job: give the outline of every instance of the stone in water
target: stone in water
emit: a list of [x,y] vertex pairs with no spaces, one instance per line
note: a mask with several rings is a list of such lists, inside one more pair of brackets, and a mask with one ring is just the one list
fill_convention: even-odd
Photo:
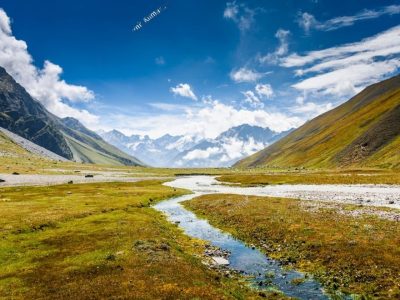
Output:
[[213,258],[212,256],[213,261],[218,265],[226,266],[229,265],[229,261],[226,259],[222,257],[218,257],[214,256]]

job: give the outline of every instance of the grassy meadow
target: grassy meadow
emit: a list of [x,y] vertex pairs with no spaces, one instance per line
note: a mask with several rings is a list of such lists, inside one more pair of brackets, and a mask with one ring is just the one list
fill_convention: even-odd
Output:
[[[363,215],[355,217],[350,214],[344,214],[323,205],[316,209],[308,209],[307,202],[293,199],[241,196],[237,195],[205,195],[183,203],[187,208],[194,211],[199,216],[207,219],[215,226],[231,233],[236,237],[250,244],[254,244],[267,255],[280,261],[288,267],[292,267],[314,275],[332,293],[339,291],[349,294],[356,294],[369,299],[400,299],[400,223],[396,221],[385,220],[372,215]],[[358,207],[343,205],[343,210],[350,212]]]
[[[1,188],[0,195],[0,299],[201,299],[252,299],[258,297],[258,293],[250,290],[237,280],[225,277],[202,264],[203,243],[185,236],[177,226],[169,223],[162,215],[150,207],[151,204],[166,198],[184,194],[185,190],[177,190],[161,185],[162,181],[144,181],[135,183],[114,183],[63,185],[47,187],[27,187]],[[282,299],[280,295],[270,299]]]
[[273,185],[276,184],[400,184],[400,170],[374,169],[345,169],[323,170],[278,170],[256,169],[242,170],[238,169],[236,170],[231,170],[231,173],[224,174],[218,177],[217,180],[225,184],[231,184],[243,186]]

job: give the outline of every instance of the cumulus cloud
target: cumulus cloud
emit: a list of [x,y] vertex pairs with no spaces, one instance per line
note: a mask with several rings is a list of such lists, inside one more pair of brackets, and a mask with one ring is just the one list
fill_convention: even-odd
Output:
[[236,82],[238,83],[245,82],[254,82],[258,80],[264,76],[264,74],[243,67],[241,68],[236,70],[232,70],[232,72],[230,74],[231,79]]
[[290,34],[290,30],[279,29],[278,30],[275,35],[279,42],[279,44],[275,51],[267,54],[258,58],[259,62],[265,64],[276,64],[279,62],[279,58],[287,54],[289,49],[289,45],[288,40]]
[[375,19],[387,15],[393,15],[400,14],[400,5],[390,5],[374,10],[370,10],[366,9],[355,14],[351,16],[342,16],[330,19],[323,22],[318,21],[314,16],[306,12],[299,14],[298,22],[299,26],[303,28],[306,33],[309,33],[311,29],[315,29],[321,31],[332,31],[344,27],[351,26],[357,22],[364,20]]
[[254,92],[250,90],[241,93],[245,96],[245,97],[244,101],[249,104],[253,107],[257,107],[262,108],[264,107],[264,105],[260,99],[260,98],[256,96]]
[[298,104],[290,109],[297,114],[301,114],[305,116],[309,119],[313,118],[333,108],[333,104],[331,103],[324,103],[320,104],[313,102],[304,102],[304,99],[298,98],[296,102]]
[[339,96],[347,96],[355,94],[368,85],[381,80],[397,71],[400,66],[400,26],[397,26],[371,37],[362,40],[358,42],[346,44],[321,50],[309,52],[303,55],[293,54],[281,59],[281,66],[289,68],[296,67],[295,73],[298,77],[308,75],[309,77],[300,81],[292,86],[298,90],[305,92],[314,92]]
[[244,103],[248,103],[251,107],[256,108],[264,108],[264,104],[261,98],[265,98],[269,99],[273,97],[274,93],[271,85],[269,84],[257,84],[254,89],[254,91],[250,90],[241,93],[245,96],[244,101]]
[[226,7],[223,14],[224,18],[232,21],[237,24],[238,28],[243,32],[250,29],[252,25],[254,22],[254,18],[256,14],[257,10],[254,10],[249,8],[244,4],[239,4],[235,1],[231,2],[227,2]]
[[205,159],[207,159],[216,154],[220,153],[221,151],[221,149],[217,147],[210,147],[204,150],[198,149],[189,152],[182,158],[185,160]]
[[257,93],[260,97],[265,97],[268,99],[272,98],[274,94],[274,92],[272,86],[269,84],[257,84],[255,88],[255,89]]
[[76,109],[64,102],[66,100],[72,102],[88,102],[94,98],[94,93],[85,87],[76,85],[69,84],[60,78],[63,71],[61,67],[49,61],[45,61],[42,69],[37,68],[33,63],[33,59],[29,53],[27,44],[23,41],[17,39],[13,36],[9,18],[4,10],[0,8],[0,65],[4,67],[14,78],[20,84],[35,98],[39,101],[51,112],[58,116],[63,117],[70,116],[78,119],[87,125],[97,123],[98,117],[85,110]]
[[247,140],[241,140],[237,138],[233,138],[226,139],[222,145],[225,155],[225,160],[230,161],[234,160],[235,161],[241,158],[254,154],[254,153],[263,149],[267,147],[268,143],[256,142],[252,136]]
[[215,138],[221,133],[233,127],[245,124],[254,125],[262,127],[268,127],[277,132],[284,131],[301,125],[306,120],[303,117],[293,116],[277,112],[271,112],[261,109],[254,109],[239,108],[210,99],[207,103],[202,103],[202,107],[193,107],[189,108],[183,113],[176,114],[170,113],[161,113],[157,115],[141,115],[131,116],[123,114],[111,114],[103,121],[101,129],[108,130],[115,128],[129,134],[136,133],[147,134],[153,137],[158,137],[168,133],[174,135],[192,135],[204,138]]
[[183,97],[189,98],[194,100],[198,100],[197,96],[194,93],[190,85],[186,83],[182,83],[180,84],[179,84],[175,87],[171,87],[170,90],[174,95],[177,95]]

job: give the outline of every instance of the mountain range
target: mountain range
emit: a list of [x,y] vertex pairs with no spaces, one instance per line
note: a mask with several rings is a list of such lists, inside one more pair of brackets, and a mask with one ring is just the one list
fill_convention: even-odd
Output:
[[[297,129],[279,133],[266,128],[245,124],[231,128],[212,139],[204,139],[192,136],[179,136],[165,135],[159,138],[153,139],[148,136],[135,135],[127,136],[116,130],[96,133],[90,130],[73,117],[60,118],[47,111],[43,105],[31,97],[24,88],[9,75],[4,68],[0,67],[0,128],[4,128],[3,133],[11,132],[66,159],[84,163],[137,166],[146,165],[161,167],[227,167],[232,165],[239,168],[257,167],[278,168],[299,167],[316,168],[370,167],[400,168],[400,75],[372,85],[368,87],[345,103],[307,122]],[[44,149],[29,145],[38,153],[44,153]],[[27,144],[21,138],[21,144]]]
[[100,132],[100,134],[106,141],[124,151],[133,155],[149,165],[161,167],[226,167],[230,166],[238,160],[264,148],[287,134],[288,132],[278,133],[266,128],[244,124],[232,128],[220,134],[214,139],[201,139],[190,136],[172,136],[168,134],[156,139],[152,139],[148,136],[133,135],[127,136],[117,130],[113,130],[108,132]]
[[235,167],[276,167],[280,168],[295,167],[323,168],[350,167],[367,167],[400,168],[400,74],[381,82],[371,85],[342,105],[311,120],[276,143],[257,153],[237,163]]
[[8,74],[4,68],[0,67],[0,126],[48,150],[69,160],[85,163],[110,164],[113,165],[143,165],[140,161],[106,142],[98,135],[85,127],[77,120],[73,118],[60,118],[47,111],[43,105],[31,97],[25,89],[20,85]]

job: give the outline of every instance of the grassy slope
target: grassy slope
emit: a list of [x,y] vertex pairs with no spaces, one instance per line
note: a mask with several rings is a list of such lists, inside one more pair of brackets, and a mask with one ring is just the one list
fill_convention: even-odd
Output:
[[[384,115],[399,105],[400,99],[399,77],[395,77],[368,88],[341,106],[310,121],[281,140],[267,148],[237,163],[237,167],[275,166],[282,167],[291,167],[302,166],[316,168],[330,168],[349,163],[340,160],[338,156],[345,147],[350,144],[378,122]],[[400,149],[394,145],[399,145],[399,139],[395,142],[384,146],[368,159],[355,162],[350,166],[380,166],[396,168],[400,168]],[[382,151],[385,155],[377,154]]]
[[100,139],[96,139],[83,133],[79,132],[75,130],[71,129],[75,136],[80,138],[79,140],[65,133],[64,134],[74,156],[74,159],[78,162],[92,163],[99,164],[118,165],[116,166],[125,165],[143,165],[142,163],[133,157],[125,153],[113,146]]
[[[235,195],[208,195],[186,202],[185,206],[207,219],[217,227],[227,230],[240,239],[256,245],[270,256],[279,259],[283,263],[313,274],[328,288],[332,291],[339,289],[344,292],[365,295],[369,298],[384,299],[400,299],[400,222],[379,219],[373,216],[355,217],[341,214],[330,208],[322,208],[315,210],[307,210],[307,202],[290,199],[254,197],[247,197]],[[343,206],[344,211],[355,209],[351,206]]]
[[29,152],[20,146],[15,143],[5,135],[0,132],[0,172],[7,173],[17,172],[30,173],[34,173],[39,171],[37,170],[54,165],[58,163],[40,157]]
[[116,183],[73,185],[46,187],[5,188],[0,190],[0,294],[0,298],[25,299],[153,299],[207,299],[256,298],[258,294],[247,289],[232,279],[225,278],[206,268],[198,257],[204,249],[201,242],[188,238],[175,226],[169,223],[161,214],[150,208],[149,204],[184,192],[163,186],[157,180],[138,183]]

